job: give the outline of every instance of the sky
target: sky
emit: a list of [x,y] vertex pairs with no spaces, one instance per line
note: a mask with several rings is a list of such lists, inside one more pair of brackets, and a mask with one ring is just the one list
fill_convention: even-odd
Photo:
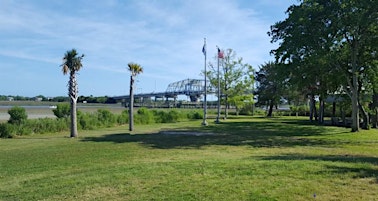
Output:
[[205,37],[207,45],[207,62],[215,62],[216,46],[225,49],[231,48],[237,53],[237,57],[242,57],[244,63],[250,64],[257,70],[260,65],[275,59],[268,53],[279,45],[272,44],[267,34],[271,25],[286,18],[285,12],[290,5],[298,4],[297,0],[99,0],[0,0],[0,95],[17,95],[30,97],[41,95],[48,97],[67,96],[68,75],[63,75],[61,65],[64,54],[73,48],[85,56],[82,61],[83,67],[78,73],[79,96],[113,96],[128,95],[130,75],[126,65],[131,62],[140,64],[143,68],[143,73],[137,76],[135,93],[164,92],[170,83],[188,79],[204,79],[200,72],[204,70],[204,57],[202,50]]

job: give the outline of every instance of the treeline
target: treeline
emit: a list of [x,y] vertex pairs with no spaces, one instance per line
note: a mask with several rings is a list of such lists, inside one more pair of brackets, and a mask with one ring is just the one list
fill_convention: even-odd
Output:
[[[27,118],[27,114],[24,108],[16,106],[8,110],[10,117],[9,121],[4,123],[0,123],[0,138],[12,138],[18,136],[34,134],[54,133],[59,132],[69,132],[70,126],[70,108],[69,104],[61,103],[63,104],[58,104],[57,108],[53,110],[54,113],[57,118],[51,118],[29,119]],[[188,111],[174,109],[166,110],[152,110],[145,108],[139,108],[135,114],[134,112],[134,123],[138,125],[158,123],[172,123],[198,119],[202,119],[203,115],[201,110],[186,110]],[[79,111],[77,114],[78,130],[92,130],[101,128],[125,125],[129,123],[129,119],[128,110],[124,110],[121,114],[115,114],[106,109],[99,109],[93,113],[86,113]]]
[[[17,96],[7,95],[0,95],[0,101],[37,101],[56,102],[68,102],[70,101],[69,97],[65,96],[49,97],[45,97],[47,96],[40,95],[33,97],[28,97],[16,95]],[[101,96],[97,97],[91,96],[79,96],[78,98],[78,102],[95,103],[111,104],[116,103],[116,100],[110,97],[106,96]]]

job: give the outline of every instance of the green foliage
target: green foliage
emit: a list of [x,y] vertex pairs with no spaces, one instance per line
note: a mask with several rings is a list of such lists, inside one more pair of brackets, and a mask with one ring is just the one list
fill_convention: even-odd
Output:
[[[246,96],[252,95],[253,91],[254,77],[253,73],[254,71],[253,67],[247,63],[245,63],[241,57],[237,58],[236,52],[232,49],[227,49],[225,52],[225,57],[219,61],[219,78],[221,93],[223,95],[222,100],[225,104],[240,104],[236,97],[248,95]],[[212,63],[208,63],[210,68],[207,72],[207,76],[212,86],[218,86],[218,66]]]
[[116,116],[108,110],[103,109],[99,109],[97,112],[97,116],[98,124],[101,128],[102,126],[109,127],[114,126],[116,122]]
[[8,110],[8,114],[10,115],[10,118],[8,122],[12,124],[20,124],[25,121],[27,120],[27,114],[25,108],[20,107],[16,106],[15,106]]
[[[377,5],[374,0],[356,1],[342,1],[332,0],[328,1],[311,0],[301,1],[299,5],[289,7],[287,11],[288,16],[285,20],[278,22],[271,27],[271,31],[268,33],[271,37],[273,42],[279,42],[279,47],[271,51],[275,56],[277,61],[283,64],[289,82],[297,88],[302,90],[303,95],[317,95],[325,99],[328,93],[347,93],[350,97],[352,112],[352,131],[359,131],[359,110],[361,110],[362,116],[368,116],[365,112],[366,106],[361,109],[358,108],[358,102],[365,105],[361,99],[364,95],[371,96],[375,87],[377,78],[377,51],[378,19]],[[321,113],[324,110],[320,110],[319,116],[324,117]]]
[[291,105],[290,108],[291,115],[306,116],[308,115],[310,111],[309,110],[309,106],[305,105]]
[[250,103],[245,103],[241,108],[239,112],[240,115],[253,115],[255,111],[254,112],[255,107],[254,109],[254,103],[252,102],[248,102]]
[[13,136],[13,135],[10,128],[11,125],[6,123],[0,123],[0,138],[12,138]]
[[70,105],[67,103],[63,103],[61,104],[57,104],[57,108],[52,110],[54,114],[57,118],[65,118],[70,116]]
[[129,115],[128,110],[124,110],[118,117],[117,115],[117,120],[116,120],[119,125],[123,125],[128,123],[129,121]]
[[77,113],[78,125],[78,129],[87,130],[92,130],[96,128],[98,124],[97,123],[97,116],[89,113],[85,113],[78,111]]
[[174,123],[179,121],[179,120],[184,118],[184,115],[178,111],[174,109],[170,110],[168,112],[163,110],[155,111],[157,110],[152,111],[154,112],[155,120],[156,123]]
[[[16,124],[6,123],[0,124],[0,137],[5,138],[12,137],[16,135],[20,135],[41,134],[68,131],[70,127],[70,122],[69,118],[43,118],[39,119],[28,119],[20,121]],[[145,108],[140,108],[134,115],[135,124],[144,125],[158,123],[173,123],[186,120],[202,119],[203,117],[202,111],[198,110],[178,110],[174,109],[168,110],[152,110]],[[77,110],[78,125],[78,129],[85,130],[92,130],[100,128],[110,127],[127,124],[129,120],[128,110],[124,110],[121,114],[114,114],[108,110],[104,109],[100,109],[93,113],[85,113]],[[63,104],[56,109],[62,114],[66,104]],[[20,109],[16,109],[17,112]]]
[[25,124],[25,128],[28,128],[29,133],[38,134],[51,133],[56,132],[60,132],[65,131],[69,129],[69,120],[65,118],[54,119],[50,118],[42,118],[40,119],[34,119],[28,120]]
[[154,114],[152,111],[142,107],[143,108],[138,109],[136,116],[135,114],[134,123],[137,124],[148,124],[155,123]]
[[199,110],[189,110],[191,111],[187,112],[187,118],[190,120],[203,119],[203,112]]

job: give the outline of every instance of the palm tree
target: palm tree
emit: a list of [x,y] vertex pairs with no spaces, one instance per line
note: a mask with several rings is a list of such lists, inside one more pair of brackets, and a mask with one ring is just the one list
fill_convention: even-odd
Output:
[[134,78],[139,74],[143,72],[143,69],[139,64],[130,62],[129,64],[128,62],[128,69],[131,73],[130,80],[130,94],[129,111],[129,131],[133,131],[133,107],[134,97],[133,92]]
[[77,123],[76,106],[78,95],[78,90],[76,76],[76,72],[80,70],[82,66],[81,60],[83,59],[84,55],[78,56],[77,50],[73,49],[71,51],[67,51],[64,56],[63,58],[62,69],[64,75],[68,74],[69,72],[70,76],[68,84],[68,95],[70,99],[71,121],[71,132],[70,137],[76,137],[78,136],[77,127]]

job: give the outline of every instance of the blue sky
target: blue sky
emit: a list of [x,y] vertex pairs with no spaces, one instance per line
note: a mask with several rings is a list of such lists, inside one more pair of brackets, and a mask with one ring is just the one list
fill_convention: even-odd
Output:
[[66,96],[67,90],[68,75],[63,75],[60,65],[65,52],[74,48],[81,54],[85,54],[83,66],[78,75],[79,93],[85,96],[115,96],[128,94],[130,74],[127,70],[127,63],[132,62],[140,63],[144,70],[143,74],[139,75],[136,88],[136,93],[163,92],[170,83],[190,78],[203,79],[200,74],[204,67],[204,57],[202,53],[203,39],[207,38],[208,61],[211,62],[216,53],[216,45],[224,49],[231,48],[236,51],[238,57],[242,57],[245,63],[251,64],[257,70],[259,65],[274,59],[268,52],[278,44],[271,44],[267,32],[274,23],[286,18],[285,11],[291,4],[297,4],[297,0],[104,0],[98,1],[86,0],[0,0],[0,95],[9,95],[34,96],[38,95],[51,96]]

